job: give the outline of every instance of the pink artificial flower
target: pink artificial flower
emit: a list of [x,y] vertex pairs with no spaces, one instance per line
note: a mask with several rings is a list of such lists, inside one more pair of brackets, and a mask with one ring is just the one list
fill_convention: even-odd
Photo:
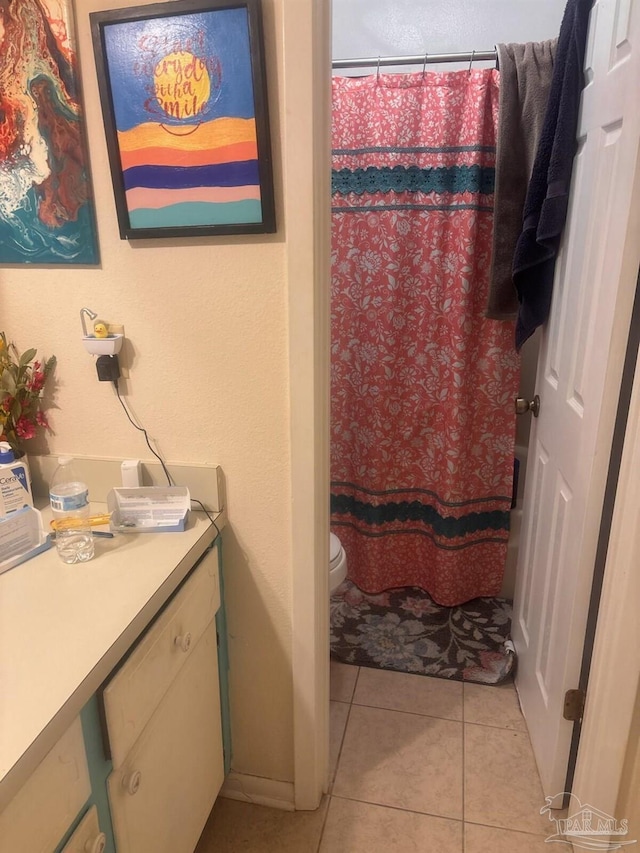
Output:
[[45,414],[41,411],[37,411],[35,416],[37,424],[45,429],[49,429],[49,423],[47,419]]
[[32,375],[27,385],[28,389],[34,392],[39,392],[43,388],[45,380],[45,376],[42,370],[35,369],[36,365],[39,367],[39,363],[37,361]]
[[21,417],[16,424],[15,431],[18,436],[23,439],[29,439],[35,436],[35,425],[25,417]]

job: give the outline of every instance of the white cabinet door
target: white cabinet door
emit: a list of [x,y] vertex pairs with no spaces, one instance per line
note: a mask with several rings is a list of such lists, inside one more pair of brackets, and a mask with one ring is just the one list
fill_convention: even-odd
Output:
[[184,664],[124,762],[108,779],[109,795],[118,853],[193,853],[223,780],[224,773],[218,677],[216,628],[213,620]]
[[47,755],[0,816],[0,853],[52,853],[90,796],[91,789],[81,724],[79,716]]
[[218,550],[217,546],[206,554],[188,580],[146,633],[104,690],[104,705],[114,770],[120,767],[176,676],[194,649],[220,605],[220,596],[218,566]]

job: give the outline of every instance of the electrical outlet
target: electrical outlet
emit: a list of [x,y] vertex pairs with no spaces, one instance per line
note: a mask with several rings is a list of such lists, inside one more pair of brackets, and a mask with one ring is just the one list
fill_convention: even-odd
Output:
[[124,326],[120,324],[108,323],[107,325],[109,333],[114,334],[122,334],[124,337]]

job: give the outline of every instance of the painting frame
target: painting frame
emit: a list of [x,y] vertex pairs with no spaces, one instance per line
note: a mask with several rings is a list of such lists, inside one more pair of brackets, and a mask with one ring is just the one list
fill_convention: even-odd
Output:
[[73,0],[21,0],[20,4],[6,4],[1,16],[3,49],[0,61],[0,266],[99,266],[100,256],[79,60],[76,18]]
[[90,13],[90,21],[101,103],[120,237],[127,240],[157,238],[274,233],[276,225],[262,17],[260,0],[172,0],[168,2]]

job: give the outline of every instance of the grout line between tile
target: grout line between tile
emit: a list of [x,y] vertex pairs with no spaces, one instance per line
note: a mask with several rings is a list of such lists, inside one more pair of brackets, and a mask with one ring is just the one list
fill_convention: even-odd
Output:
[[353,702],[352,705],[359,707],[370,708],[375,710],[388,711],[414,716],[422,718],[437,719],[462,724],[463,720],[460,718],[443,717],[432,714],[425,714],[393,708],[382,707],[374,705],[370,705]]
[[465,710],[465,682],[462,682],[462,719],[464,723],[466,721]]
[[[357,683],[360,673],[360,666],[358,669],[354,683],[350,701],[342,704],[346,704],[349,706],[342,733],[340,745],[334,771],[329,781],[328,792],[327,791],[328,803],[318,841],[318,845],[315,853],[319,853],[323,838],[331,802],[333,796],[332,792],[338,772],[347,729],[352,708],[352,701],[355,694]],[[338,700],[329,700],[333,702]]]
[[356,677],[354,681],[353,688],[351,693],[350,704],[353,704],[353,702],[355,695],[360,675],[361,669],[361,667],[358,667],[357,670]]
[[422,812],[414,809],[402,808],[397,806],[350,797],[332,794],[332,798],[345,800],[353,802],[358,802],[374,806],[385,809],[389,809],[431,817],[462,824],[463,822],[462,818],[458,818],[430,812]]
[[330,782],[328,794],[332,795],[334,785],[338,772],[347,729],[349,722],[352,707],[350,704],[346,719],[339,748],[334,771]]
[[[319,853],[322,842],[327,820],[332,797],[328,792],[327,797],[327,806],[321,828],[315,853]],[[464,835],[464,829],[463,832]]]
[[[499,830],[516,833],[537,839],[548,837],[541,833],[540,834],[534,833],[514,827],[506,827],[495,824],[489,824],[469,820],[471,821],[464,821],[465,824],[479,826],[494,830]],[[550,823],[550,834],[553,834],[553,827]]]
[[465,685],[463,681],[462,692],[462,781],[462,811],[463,823],[462,832],[461,853],[465,853],[466,844],[464,827],[465,811],[465,787],[466,783],[465,746],[465,732],[466,728],[465,719]]
[[489,723],[477,723],[472,720],[465,720],[464,723],[468,726],[479,726],[483,729],[498,729],[502,732],[517,732],[522,735],[528,735],[530,730],[526,728],[522,729],[515,729],[510,726],[494,726]]

